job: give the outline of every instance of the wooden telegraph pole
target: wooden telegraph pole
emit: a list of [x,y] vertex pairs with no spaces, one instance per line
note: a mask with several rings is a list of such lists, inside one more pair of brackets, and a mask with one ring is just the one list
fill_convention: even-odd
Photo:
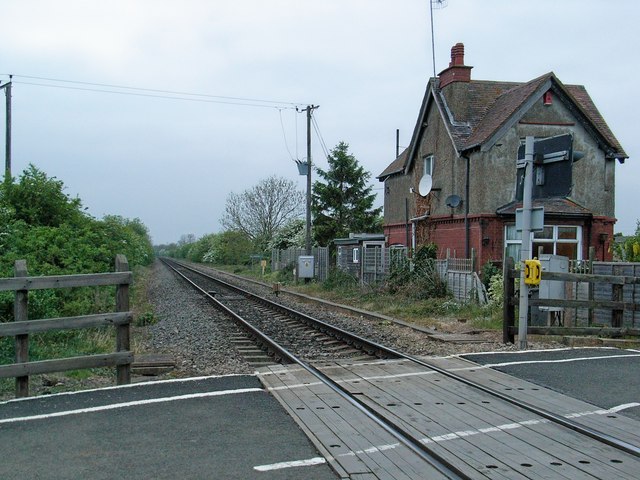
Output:
[[0,86],[0,89],[4,89],[6,98],[6,130],[5,153],[5,181],[9,181],[11,178],[11,95],[12,75],[10,75],[10,81]]
[[306,255],[311,255],[312,250],[311,245],[311,194],[312,188],[311,173],[312,169],[311,148],[311,118],[313,110],[319,108],[319,106],[310,105],[303,109],[307,114],[307,161],[308,165],[307,176],[306,210],[306,240],[305,244],[306,248]]

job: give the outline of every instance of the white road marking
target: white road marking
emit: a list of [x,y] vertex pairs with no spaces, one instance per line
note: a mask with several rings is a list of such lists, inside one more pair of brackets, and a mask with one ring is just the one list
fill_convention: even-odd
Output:
[[543,349],[538,349],[516,350],[511,351],[507,350],[502,350],[482,352],[477,352],[458,354],[453,354],[448,356],[438,357],[443,359],[450,358],[461,357],[467,355],[490,355],[513,354],[522,355],[520,354],[535,353],[546,353],[559,351],[584,350],[620,350],[615,347],[596,347],[588,346],[586,347],[567,347]]
[[259,392],[265,392],[260,388],[243,388],[245,389],[227,390],[189,394],[171,397],[165,397],[119,403],[73,410],[63,411],[24,417],[17,417],[4,419],[0,419],[0,424],[22,422],[74,415],[112,410],[122,408],[177,401],[218,396]]
[[[593,357],[582,357],[566,359],[546,360],[514,361],[480,365],[476,364],[469,366],[447,369],[451,372],[486,369],[496,367],[531,364],[543,364],[564,363],[595,360],[603,360],[619,358],[640,357],[640,353],[636,354],[608,355]],[[336,383],[346,383],[360,380],[367,380],[390,379],[408,377],[432,375],[439,372],[432,370],[416,370],[416,371],[398,374],[380,375],[374,376],[356,377],[349,379],[342,379]],[[266,388],[270,391],[288,390],[298,388],[304,388],[313,385],[322,385],[321,381],[307,383],[287,385],[289,386],[270,387]],[[361,366],[361,364],[354,364],[350,366],[355,369]],[[267,374],[261,374],[259,376],[269,375]]]
[[328,461],[322,457],[315,457],[310,459],[282,462],[273,464],[261,465],[252,467],[254,470],[263,472],[282,469],[286,468],[299,467],[311,466],[325,463]]
[[582,357],[565,359],[547,360],[514,361],[480,365],[451,369],[448,371],[454,371],[475,370],[516,365],[537,364],[567,363],[584,361],[595,360],[603,360],[621,358],[629,358],[640,357],[640,354],[624,354],[620,355],[609,355],[593,357]]
[[0,405],[17,402],[32,401],[38,399],[50,398],[55,397],[71,395],[77,395],[99,391],[107,391],[119,389],[125,389],[143,387],[153,385],[172,383],[184,383],[217,378],[221,378],[243,376],[253,376],[248,374],[229,374],[225,375],[214,375],[194,377],[184,378],[180,378],[143,382],[134,383],[123,385],[118,385],[82,390],[43,395],[38,397],[28,397],[12,399],[0,402]]

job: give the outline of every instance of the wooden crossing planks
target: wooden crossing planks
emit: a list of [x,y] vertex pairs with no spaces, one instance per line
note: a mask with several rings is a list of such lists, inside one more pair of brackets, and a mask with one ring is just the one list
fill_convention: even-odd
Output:
[[[530,413],[510,405],[499,405],[499,412],[493,412],[494,405],[504,403],[476,389],[472,389],[439,374],[411,378],[394,379],[394,375],[417,369],[415,364],[405,362],[381,364],[367,368],[365,375],[371,375],[376,385],[367,394],[372,400],[373,406],[384,410],[400,422],[407,419],[426,437],[444,439],[441,445],[452,453],[462,458],[457,450],[467,442],[478,450],[472,456],[476,462],[492,462],[485,465],[511,468],[510,479],[516,471],[530,478],[594,478],[636,478],[640,464],[635,457],[620,452],[610,447],[574,434],[566,429],[541,419]],[[422,399],[419,414],[414,406],[416,399]],[[352,374],[359,368],[350,366],[345,370]],[[483,466],[476,463],[476,469],[481,470]],[[385,374],[390,376],[385,380],[380,379]],[[438,433],[443,426],[446,432]]]
[[445,478],[434,469],[425,465],[421,459],[407,448],[399,445],[396,439],[327,387],[318,383],[316,378],[305,371],[294,367],[271,366],[259,370],[260,378],[270,391],[284,406],[329,462],[341,478],[372,478],[400,480],[406,480],[430,478],[436,479]]
[[[457,457],[457,466],[472,478],[518,479],[637,478],[640,462],[637,458],[568,431],[515,406],[506,406],[495,398],[407,361],[380,361],[376,362],[345,363],[321,362],[318,367],[376,410],[385,414],[443,456]],[[393,447],[395,440],[370,421],[363,421],[361,413],[301,368],[276,366],[261,372],[262,380],[316,443],[321,451],[344,478],[364,478],[371,473],[376,478],[437,478],[437,474],[427,475],[413,454],[404,448]],[[530,404],[532,395],[557,414],[560,405],[569,410],[577,406],[582,413],[594,407],[553,392],[552,400],[546,399],[547,390],[490,370],[469,368],[466,372],[478,383],[487,382],[489,386],[516,389]],[[613,436],[621,432],[637,442],[638,436],[620,420],[610,419],[603,415],[590,415],[603,418],[598,424],[613,429],[605,432]],[[448,359],[440,363],[454,369],[464,369],[474,365],[459,359]]]

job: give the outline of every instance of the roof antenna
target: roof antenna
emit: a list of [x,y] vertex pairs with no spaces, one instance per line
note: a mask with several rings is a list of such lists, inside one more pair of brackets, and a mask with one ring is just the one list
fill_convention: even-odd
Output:
[[430,6],[430,13],[431,35],[432,52],[433,72],[433,77],[435,82],[436,76],[435,49],[434,29],[433,18],[433,12],[434,8],[437,9],[446,8],[448,0],[429,0]]

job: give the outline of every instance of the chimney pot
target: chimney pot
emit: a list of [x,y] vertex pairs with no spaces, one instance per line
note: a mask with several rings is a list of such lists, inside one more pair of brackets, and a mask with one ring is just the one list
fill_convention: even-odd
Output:
[[465,82],[467,83],[471,81],[471,76],[470,72],[472,67],[464,65],[464,43],[456,43],[451,50],[451,60],[448,67],[439,74],[439,88],[443,88],[448,85],[455,82]]
[[451,52],[451,60],[449,65],[450,67],[455,66],[459,66],[464,65],[464,43],[458,43],[452,47]]

